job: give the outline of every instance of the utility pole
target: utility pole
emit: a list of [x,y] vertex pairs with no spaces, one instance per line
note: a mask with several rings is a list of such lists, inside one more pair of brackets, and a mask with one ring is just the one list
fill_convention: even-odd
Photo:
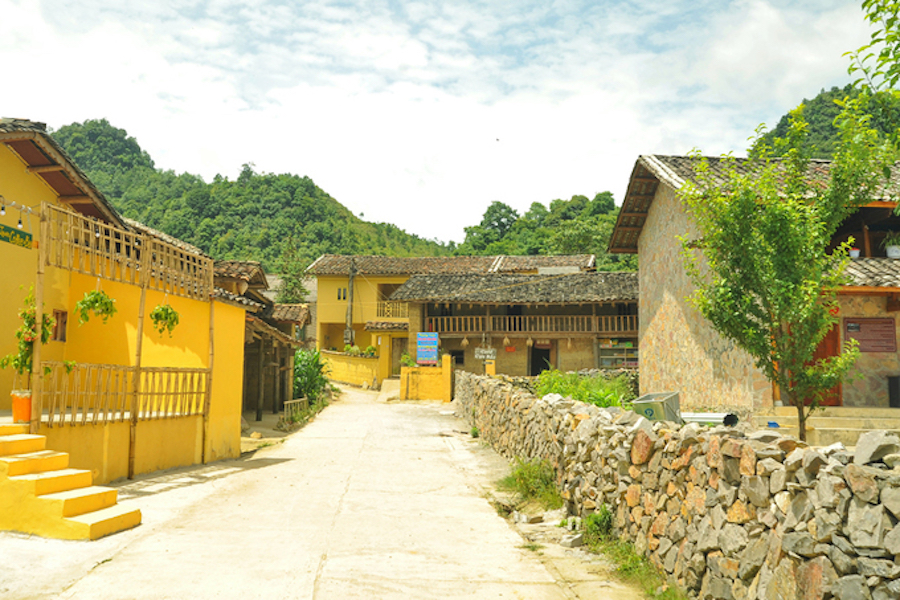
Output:
[[351,256],[350,260],[347,295],[347,303],[346,324],[344,334],[344,344],[354,344],[353,318],[352,311],[353,311],[354,281],[356,269],[355,264],[355,258]]

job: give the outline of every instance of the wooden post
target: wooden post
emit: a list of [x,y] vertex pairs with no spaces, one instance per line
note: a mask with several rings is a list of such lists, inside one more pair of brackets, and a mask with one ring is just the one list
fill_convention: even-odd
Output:
[[595,368],[600,368],[600,363],[598,346],[599,340],[599,323],[596,312],[597,306],[596,304],[592,304],[592,326],[594,334],[592,338],[592,350],[595,364]]
[[31,413],[29,425],[29,432],[36,435],[39,431],[42,408],[42,402],[43,374],[41,360],[43,320],[44,273],[48,243],[48,208],[42,203],[40,216],[37,264],[34,294],[35,308],[35,326],[37,334],[33,343],[31,382]]
[[207,459],[207,447],[212,391],[214,356],[214,307],[213,288],[210,286],[209,317],[209,350],[208,369],[205,398],[203,412],[202,446],[201,453],[201,463],[206,465]]
[[135,473],[136,437],[138,419],[141,371],[144,318],[147,291],[150,277],[150,261],[152,254],[151,244],[149,236],[141,236],[141,271],[140,276],[141,294],[139,303],[136,339],[135,362],[133,371],[132,392],[130,415],[129,447],[128,478],[133,480]]
[[281,369],[281,344],[276,341],[275,344],[275,367],[273,370],[273,414],[278,414],[280,405],[282,400]]
[[294,372],[295,350],[294,346],[289,346],[289,356],[287,362],[287,369],[285,374],[286,380],[285,384],[286,386],[286,397],[289,401],[294,399]]
[[344,344],[354,344],[353,315],[354,281],[356,269],[354,259],[351,256],[349,269],[347,297],[348,302],[347,306],[345,330],[344,335]]
[[256,421],[259,422],[262,420],[263,405],[263,401],[265,385],[265,379],[264,375],[265,371],[265,357],[266,351],[264,338],[261,334],[259,342],[258,371],[258,392],[256,410]]
[[863,224],[864,252],[864,257],[871,257],[871,242],[868,225]]

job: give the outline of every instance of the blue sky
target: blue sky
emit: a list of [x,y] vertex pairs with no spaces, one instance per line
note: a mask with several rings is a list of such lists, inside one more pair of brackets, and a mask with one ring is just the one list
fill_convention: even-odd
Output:
[[757,124],[774,122],[804,98],[848,81],[843,53],[864,44],[870,34],[857,0],[787,0],[479,1],[228,1],[0,0],[0,58],[7,84],[0,86],[0,116],[29,118],[57,126],[103,116],[136,137],[160,167],[212,177],[217,173],[234,178],[248,161],[260,172],[291,172],[308,176],[344,205],[367,219],[391,222],[422,237],[462,241],[464,226],[476,224],[491,200],[504,201],[523,213],[531,203],[611,190],[620,203],[634,160],[642,153],[683,154],[696,147],[708,154],[743,151]]

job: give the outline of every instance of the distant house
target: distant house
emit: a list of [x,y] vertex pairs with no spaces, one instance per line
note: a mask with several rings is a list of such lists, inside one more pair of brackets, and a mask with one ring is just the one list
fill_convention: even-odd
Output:
[[[603,276],[594,276],[595,259],[594,255],[542,256],[395,257],[323,255],[307,269],[318,281],[316,340],[320,348],[340,352],[346,344],[375,347],[381,360],[371,371],[363,369],[363,358],[351,371],[340,371],[340,375],[364,380],[377,385],[385,377],[399,373],[401,355],[408,352],[415,360],[417,333],[431,331],[439,334],[443,351],[454,353],[457,365],[474,371],[484,366],[474,358],[474,347],[498,347],[497,371],[524,375],[549,365],[585,368],[604,363],[599,354],[607,355],[609,365],[628,366],[636,361],[636,287],[623,292],[620,298],[603,294],[619,284],[597,291]],[[528,296],[502,295],[482,287],[480,291],[490,296],[454,296],[448,286],[466,285],[469,293],[477,293],[481,279],[489,288],[511,284],[522,289],[527,280]],[[602,317],[623,317],[620,329],[602,330]],[[594,341],[611,346],[594,357]],[[581,290],[565,283],[577,280],[589,286]],[[590,358],[569,361],[567,357],[577,352]],[[616,274],[615,278],[627,281],[628,275]],[[622,284],[617,291],[624,291],[629,285]],[[573,299],[563,298],[569,292]]]
[[[731,407],[756,410],[774,405],[775,392],[748,354],[718,334],[687,300],[694,288],[684,269],[678,236],[696,234],[695,226],[676,193],[692,176],[697,159],[692,157],[650,155],[637,158],[609,246],[610,252],[639,254],[640,304],[639,313],[640,383],[641,393],[679,391],[682,406],[692,409]],[[886,258],[880,244],[889,230],[900,231],[900,218],[894,215],[895,202],[876,198],[841,225],[832,243],[837,244],[852,236],[863,257],[852,260],[847,272],[853,283],[839,290],[840,322],[821,345],[818,356],[835,355],[848,337],[859,340],[862,353],[855,369],[860,378],[852,378],[831,392],[825,404],[865,407],[888,407],[900,402],[900,359],[896,347],[897,331],[896,312],[900,307],[900,260]],[[816,159],[809,165],[813,176],[827,176],[831,162]],[[724,168],[721,159],[710,158],[709,163],[713,173]],[[744,168],[744,161],[738,159],[737,168]]]
[[[316,308],[317,288],[317,280],[313,277],[304,277],[303,281],[303,285],[307,292],[305,296],[303,304],[307,307],[309,314],[309,319],[306,325],[301,330],[299,339],[305,343],[314,345],[315,341]],[[276,300],[282,284],[282,277],[278,275],[266,274],[268,289],[262,292],[264,296],[274,303]]]
[[301,333],[310,321],[310,313],[306,304],[276,304],[270,297],[268,279],[260,263],[255,261],[231,261],[215,261],[215,283],[218,288],[231,296],[234,301],[241,303],[247,307],[244,344],[244,366],[243,411],[256,411],[257,420],[261,419],[262,411],[267,409],[276,412],[282,410],[285,401],[293,399],[293,369],[295,349],[301,345]]

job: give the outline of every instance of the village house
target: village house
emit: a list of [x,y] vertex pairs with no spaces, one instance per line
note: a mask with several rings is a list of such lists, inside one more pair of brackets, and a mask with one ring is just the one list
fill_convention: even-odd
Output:
[[[497,372],[527,376],[550,366],[568,369],[635,366],[637,358],[637,278],[632,274],[596,274],[594,255],[534,256],[387,257],[323,255],[307,271],[316,276],[318,288],[316,338],[331,366],[333,379],[350,383],[377,385],[387,377],[400,374],[401,356],[407,352],[415,362],[418,333],[437,333],[442,352],[452,354],[455,367],[483,373],[484,361],[475,357],[475,348],[494,348]],[[375,349],[376,357],[349,357],[338,353],[346,345]]]
[[[16,330],[23,324],[18,315],[31,291],[38,323],[44,314],[53,317],[52,336],[45,342],[35,339],[31,382],[11,369],[0,370],[0,528],[53,537],[92,539],[138,524],[141,511],[116,505],[116,491],[92,485],[152,471],[234,457],[240,455],[240,422],[246,302],[214,286],[213,260],[195,247],[120,216],[40,123],[17,119],[0,119],[0,261],[5,275],[0,282],[0,357],[17,352]],[[77,304],[88,292],[107,296],[117,311],[105,319],[95,315],[81,325]],[[169,307],[178,314],[178,324],[170,330],[153,315],[171,314]],[[11,424],[10,409],[26,424]],[[24,388],[32,394],[13,397],[10,392]]]
[[[778,395],[748,354],[718,334],[687,299],[694,288],[683,266],[680,237],[696,235],[696,230],[678,195],[678,190],[692,178],[696,157],[650,155],[637,158],[609,246],[609,252],[639,254],[640,301],[639,305],[640,387],[642,393],[678,391],[682,408],[693,410],[729,408],[756,413],[773,408]],[[900,260],[886,257],[880,243],[890,231],[900,231],[900,219],[894,214],[895,202],[875,199],[844,222],[833,239],[833,246],[852,237],[861,257],[852,259],[847,271],[850,283],[839,290],[840,322],[821,344],[818,357],[835,355],[846,339],[858,339],[861,355],[852,376],[825,398],[824,404],[848,407],[871,407],[882,409],[900,406],[900,357],[897,352],[897,312],[900,308]],[[830,161],[813,160],[809,169],[818,176],[827,176]],[[724,167],[722,160],[713,158],[708,161],[714,173]],[[737,168],[744,169],[745,159],[737,159]]]

